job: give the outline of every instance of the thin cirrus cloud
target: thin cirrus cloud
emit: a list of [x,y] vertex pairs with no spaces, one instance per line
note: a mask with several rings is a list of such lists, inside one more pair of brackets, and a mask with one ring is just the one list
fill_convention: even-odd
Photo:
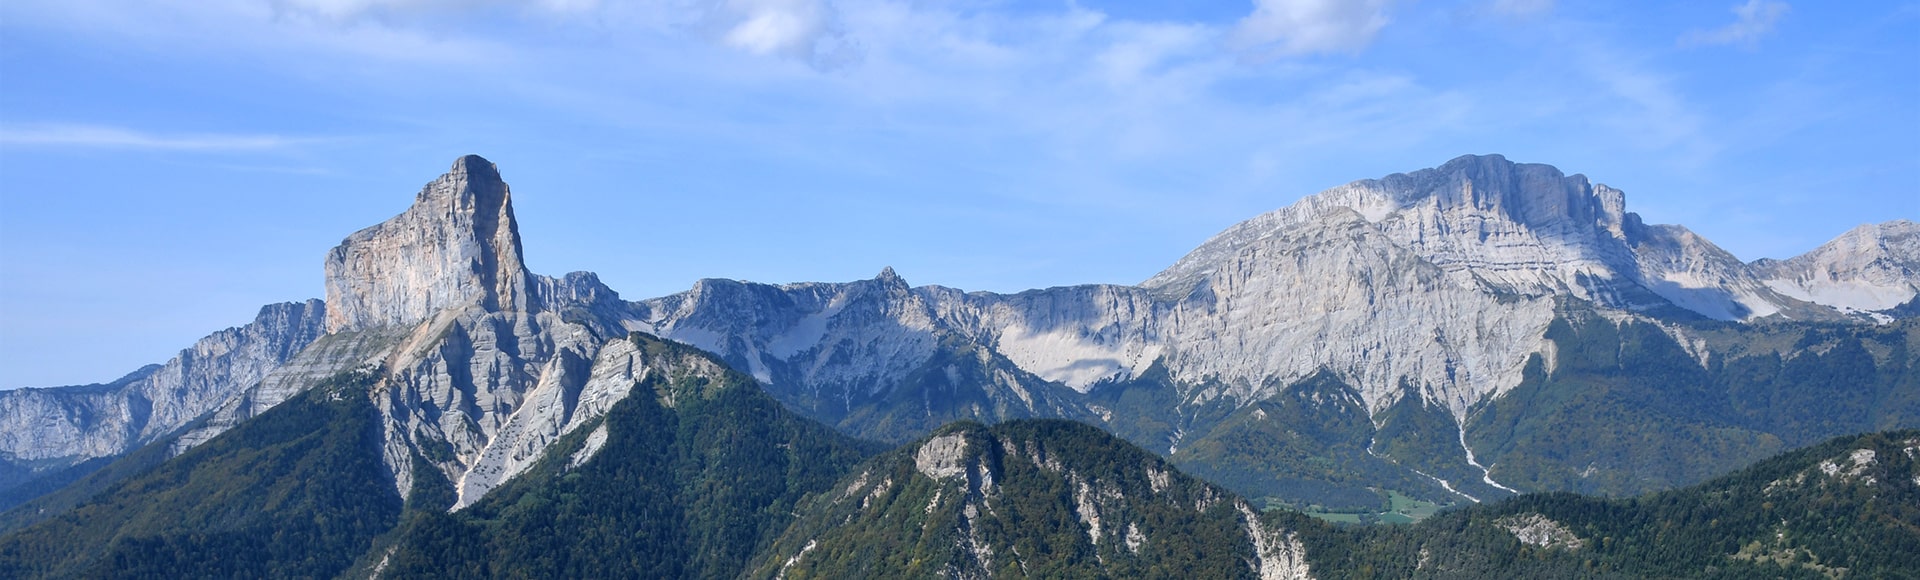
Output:
[[158,134],[112,126],[63,124],[40,124],[23,127],[8,127],[0,130],[0,144],[23,147],[101,148],[176,151],[256,151],[284,148],[312,140],[272,135],[226,134]]
[[335,19],[350,19],[382,12],[398,12],[414,10],[476,8],[496,6],[519,6],[562,13],[587,11],[601,6],[599,0],[273,0],[272,5],[280,11],[308,14]]
[[1387,12],[1394,3],[1390,0],[1256,0],[1254,12],[1238,21],[1231,34],[1230,45],[1247,56],[1257,60],[1317,53],[1357,52],[1369,45],[1380,30],[1388,23]]
[[623,5],[592,0],[274,0],[273,6],[280,14],[293,14],[344,23],[371,17],[406,18],[428,12],[512,8],[553,17],[594,19],[612,14],[629,17],[640,11],[668,21],[705,28],[717,43],[758,56],[777,56],[797,59],[823,70],[839,67],[859,59],[858,47],[845,32],[834,6],[825,0],[711,0]]
[[1736,21],[1723,27],[1707,30],[1696,30],[1688,32],[1679,39],[1680,46],[1725,45],[1753,45],[1762,37],[1773,31],[1779,21],[1790,9],[1787,3],[1774,0],[1750,0],[1744,4],[1736,6],[1731,10],[1736,16]]

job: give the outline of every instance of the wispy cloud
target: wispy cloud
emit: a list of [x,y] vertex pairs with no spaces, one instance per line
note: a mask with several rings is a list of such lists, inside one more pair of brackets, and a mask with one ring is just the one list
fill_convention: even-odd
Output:
[[1736,16],[1735,22],[1719,28],[1708,30],[1693,30],[1682,36],[1678,41],[1681,46],[1722,45],[1752,45],[1773,30],[1778,22],[1789,10],[1788,4],[1775,0],[1751,0],[1732,9]]
[[351,19],[372,15],[401,13],[409,11],[469,9],[509,6],[560,13],[575,13],[588,11],[600,7],[600,0],[269,0],[275,9],[283,12],[302,13],[334,19]]
[[1387,13],[1393,0],[1255,0],[1255,11],[1238,22],[1231,37],[1232,46],[1257,59],[1318,53],[1357,52],[1370,44],[1375,36],[1388,22]]
[[757,55],[779,55],[800,59],[819,69],[838,68],[859,59],[858,46],[848,37],[833,6],[824,0],[720,0],[713,3],[711,11],[725,30],[719,36],[724,44]]
[[21,127],[9,126],[0,128],[0,144],[14,146],[135,149],[189,151],[244,151],[277,149],[312,141],[271,135],[225,134],[158,134],[111,126],[64,124],[39,124]]

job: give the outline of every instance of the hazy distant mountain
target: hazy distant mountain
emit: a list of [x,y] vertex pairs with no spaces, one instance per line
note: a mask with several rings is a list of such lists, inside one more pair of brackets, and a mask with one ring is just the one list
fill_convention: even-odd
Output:
[[1860,229],[1799,259],[1745,264],[1682,227],[1643,225],[1618,191],[1546,166],[1468,155],[1436,168],[1337,187],[1228,229],[1141,286],[1076,286],[1003,295],[910,284],[889,268],[869,281],[775,285],[705,279],[685,293],[629,303],[585,272],[552,279],[525,271],[509,190],[491,163],[469,155],[419,193],[404,214],[350,236],[326,256],[327,302],[268,308],[257,324],[216,335],[161,369],[110,385],[0,392],[0,432],[16,502],[79,478],[112,457],[157,440],[178,454],[291,399],[325,378],[356,369],[371,373],[382,460],[396,494],[411,491],[422,466],[453,485],[457,506],[471,505],[537,462],[552,445],[602,418],[648,371],[625,337],[643,331],[713,352],[791,408],[852,435],[901,443],[958,419],[1068,418],[1093,423],[1247,495],[1293,504],[1368,505],[1390,490],[1438,502],[1479,501],[1525,489],[1625,494],[1692,483],[1790,447],[1842,433],[1920,425],[1920,348],[1908,348],[1917,321],[1888,306],[1920,287],[1910,221]]
[[1831,306],[1850,312],[1888,310],[1913,300],[1920,290],[1920,225],[1908,220],[1896,220],[1878,224],[1862,225],[1807,253],[1784,261],[1763,259],[1755,261],[1752,266],[1767,285],[1784,295]]
[[324,334],[325,305],[316,299],[303,302],[264,306],[253,323],[210,334],[162,365],[149,365],[109,384],[54,388],[25,388],[0,392],[0,510],[78,478],[89,467],[98,467],[98,459],[112,457],[166,437],[270,375]]

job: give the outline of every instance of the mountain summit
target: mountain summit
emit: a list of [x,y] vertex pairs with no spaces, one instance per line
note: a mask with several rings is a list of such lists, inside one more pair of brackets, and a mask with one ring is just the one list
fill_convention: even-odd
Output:
[[355,232],[327,254],[325,264],[329,333],[416,322],[446,308],[472,303],[497,312],[527,309],[529,281],[521,256],[521,242],[512,209],[510,191],[492,163],[474,154],[458,158],[449,172],[422,188],[410,209],[384,223]]
[[1435,168],[1350,183],[1308,197],[1292,205],[1232,226],[1142,285],[1163,294],[1183,295],[1255,244],[1284,232],[1357,215],[1387,240],[1440,270],[1456,283],[1490,293],[1537,297],[1564,295],[1619,309],[1646,311],[1677,307],[1710,318],[1724,320],[1752,319],[1788,310],[1808,310],[1801,301],[1779,295],[1759,282],[1735,257],[1681,226],[1643,224],[1639,216],[1626,210],[1624,192],[1547,165],[1514,163],[1499,155],[1468,155]]
[[1857,227],[1803,255],[1783,261],[1763,259],[1754,262],[1753,267],[1769,286],[1782,294],[1851,311],[1869,311],[1890,309],[1913,300],[1920,292],[1920,224],[1905,219]]
[[[492,162],[470,155],[420,190],[404,213],[348,237],[325,257],[327,302],[272,308],[254,325],[219,334],[159,368],[110,385],[0,392],[0,492],[35,478],[78,478],[105,459],[160,440],[173,454],[197,446],[347,370],[367,375],[382,461],[396,492],[408,492],[418,477],[449,482],[455,508],[473,504],[536,463],[552,444],[597,421],[652,370],[628,336],[640,332],[709,351],[793,410],[852,435],[895,442],[913,441],[954,420],[1065,418],[1091,423],[1256,498],[1348,506],[1369,504],[1387,490],[1444,504],[1554,488],[1621,495],[1692,482],[1802,441],[1920,422],[1920,345],[1905,344],[1917,320],[1895,308],[1920,288],[1916,227],[1904,220],[1861,229],[1798,259],[1745,263],[1682,227],[1643,224],[1620,191],[1550,167],[1488,155],[1460,157],[1438,167],[1349,183],[1230,227],[1140,286],[1088,285],[998,294],[910,284],[889,267],[868,281],[774,285],[707,279],[678,294],[628,303],[588,272],[548,278],[526,271],[509,189]],[[1814,400],[1843,411],[1812,413]]]

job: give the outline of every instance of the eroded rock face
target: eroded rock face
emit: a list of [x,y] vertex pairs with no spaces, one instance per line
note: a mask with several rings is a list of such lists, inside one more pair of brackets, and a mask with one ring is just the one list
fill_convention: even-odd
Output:
[[1552,549],[1578,550],[1585,546],[1585,541],[1576,535],[1564,525],[1538,513],[1526,513],[1499,518],[1495,524],[1513,534],[1517,540],[1525,544]]
[[[1563,299],[1589,300],[1621,318],[1678,313],[1732,320],[1779,313],[1796,319],[1833,317],[1914,294],[1917,227],[1904,221],[1858,230],[1800,259],[1748,265],[1680,227],[1647,225],[1625,210],[1624,193],[1544,165],[1515,164],[1497,156],[1461,157],[1441,167],[1338,187],[1229,228],[1141,286],[1087,285],[1004,295],[909,284],[889,268],[871,281],[774,285],[705,279],[685,293],[628,303],[587,272],[552,278],[526,272],[508,188],[491,162],[469,155],[421,190],[405,213],[350,236],[326,256],[328,302],[270,307],[255,324],[212,336],[167,365],[109,386],[0,393],[0,451],[18,459],[87,458],[122,452],[212,411],[209,422],[176,445],[183,450],[291,397],[328,375],[356,368],[380,369],[384,379],[374,395],[385,417],[386,456],[402,492],[409,490],[412,457],[425,457],[459,486],[464,505],[526,467],[552,442],[626,395],[641,366],[616,340],[638,330],[709,349],[753,376],[782,400],[842,414],[842,429],[873,437],[861,418],[914,426],[915,417],[860,414],[860,405],[882,400],[931,419],[1041,417],[1116,418],[1084,396],[1098,386],[1163,368],[1178,390],[1169,416],[1224,401],[1236,406],[1263,399],[1316,372],[1327,371],[1358,390],[1368,411],[1379,412],[1410,392],[1463,418],[1467,409],[1518,384],[1528,357],[1540,352],[1551,366],[1554,346],[1541,337]],[[972,389],[966,408],[934,410],[961,389]]]
[[963,475],[967,469],[965,464],[968,447],[967,440],[964,432],[956,432],[932,438],[918,449],[915,454],[915,466],[920,473],[934,479],[949,479]]
[[1437,168],[1355,182],[1310,196],[1290,206],[1233,226],[1142,285],[1170,295],[1185,295],[1265,237],[1351,211],[1376,228],[1384,238],[1467,285],[1494,294],[1530,296],[1566,295],[1625,310],[1647,310],[1670,302],[1715,319],[1743,319],[1770,314],[1793,302],[1764,288],[1736,258],[1678,226],[1647,226],[1625,208],[1624,192],[1539,164],[1515,164],[1498,155],[1459,157]]
[[[462,507],[531,464],[548,445],[580,424],[583,395],[589,415],[605,410],[592,402],[631,386],[592,381],[613,371],[594,368],[603,345],[626,335],[627,304],[591,274],[578,273],[555,279],[527,273],[509,191],[493,164],[475,155],[458,159],[449,172],[424,187],[409,210],[381,224],[355,233],[326,255],[328,302],[337,305],[327,327],[338,336],[353,334],[376,355],[362,363],[382,367],[385,375],[373,394],[385,428],[384,454],[402,494],[410,490],[413,458],[422,457],[455,483]],[[253,406],[255,412],[291,395],[261,391]]]
[[[1540,352],[1551,366],[1553,345],[1542,338],[1560,300],[1592,301],[1620,318],[1670,314],[1740,321],[1777,314],[1798,319],[1840,318],[1833,304],[1810,302],[1763,281],[1754,269],[1683,227],[1645,224],[1626,208],[1625,193],[1543,164],[1517,164],[1498,156],[1464,156],[1437,168],[1340,186],[1231,227],[1138,287],[1103,285],[1054,288],[1004,295],[906,284],[890,270],[871,281],[768,285],[704,280],[691,291],[638,304],[649,331],[700,346],[738,362],[789,402],[836,396],[832,384],[880,397],[923,371],[943,339],[977,344],[1041,379],[1084,393],[1104,381],[1131,379],[1159,362],[1183,385],[1217,384],[1182,396],[1192,406],[1220,400],[1251,402],[1325,368],[1360,390],[1371,412],[1389,407],[1408,389],[1462,417],[1470,406],[1519,384],[1527,358]],[[1041,416],[1070,416],[1030,395],[1046,386],[1004,381],[1005,405]],[[1893,272],[1890,279],[1915,281],[1913,274]]]
[[[463,506],[526,467],[552,442],[625,395],[638,371],[630,361],[598,360],[602,346],[628,333],[629,306],[588,272],[552,279],[526,273],[508,191],[490,162],[468,155],[421,191],[412,207],[389,221],[354,234],[328,254],[325,266],[330,300],[342,306],[325,317],[327,333],[270,372],[246,381],[214,408],[206,424],[175,441],[175,453],[190,448],[302,392],[325,377],[357,368],[381,373],[372,397],[383,416],[383,452],[400,493],[410,491],[413,459],[421,456],[457,485]],[[596,367],[596,363],[626,364],[625,370]]]
[[322,335],[325,307],[319,300],[264,306],[253,322],[209,335],[164,364],[148,367],[108,385],[0,391],[0,458],[34,464],[42,469],[70,465],[89,458],[117,455],[165,436],[261,381]]
[[1877,224],[1862,225],[1803,255],[1783,261],[1759,260],[1752,265],[1769,287],[1794,298],[1857,311],[1886,310],[1910,301],[1920,294],[1920,224],[1906,220],[1896,220]]
[[449,172],[421,189],[410,209],[384,223],[356,232],[327,254],[325,263],[329,333],[390,325],[409,325],[429,318],[444,309],[470,303],[494,311],[515,311],[527,308],[529,280],[522,261],[520,241],[512,211],[509,190],[493,164],[478,156],[470,155],[458,159]]
[[1260,580],[1309,580],[1313,578],[1306,556],[1306,548],[1296,532],[1284,529],[1272,529],[1264,524],[1250,506],[1241,501],[1236,507],[1241,512],[1243,524],[1256,553],[1255,567]]

